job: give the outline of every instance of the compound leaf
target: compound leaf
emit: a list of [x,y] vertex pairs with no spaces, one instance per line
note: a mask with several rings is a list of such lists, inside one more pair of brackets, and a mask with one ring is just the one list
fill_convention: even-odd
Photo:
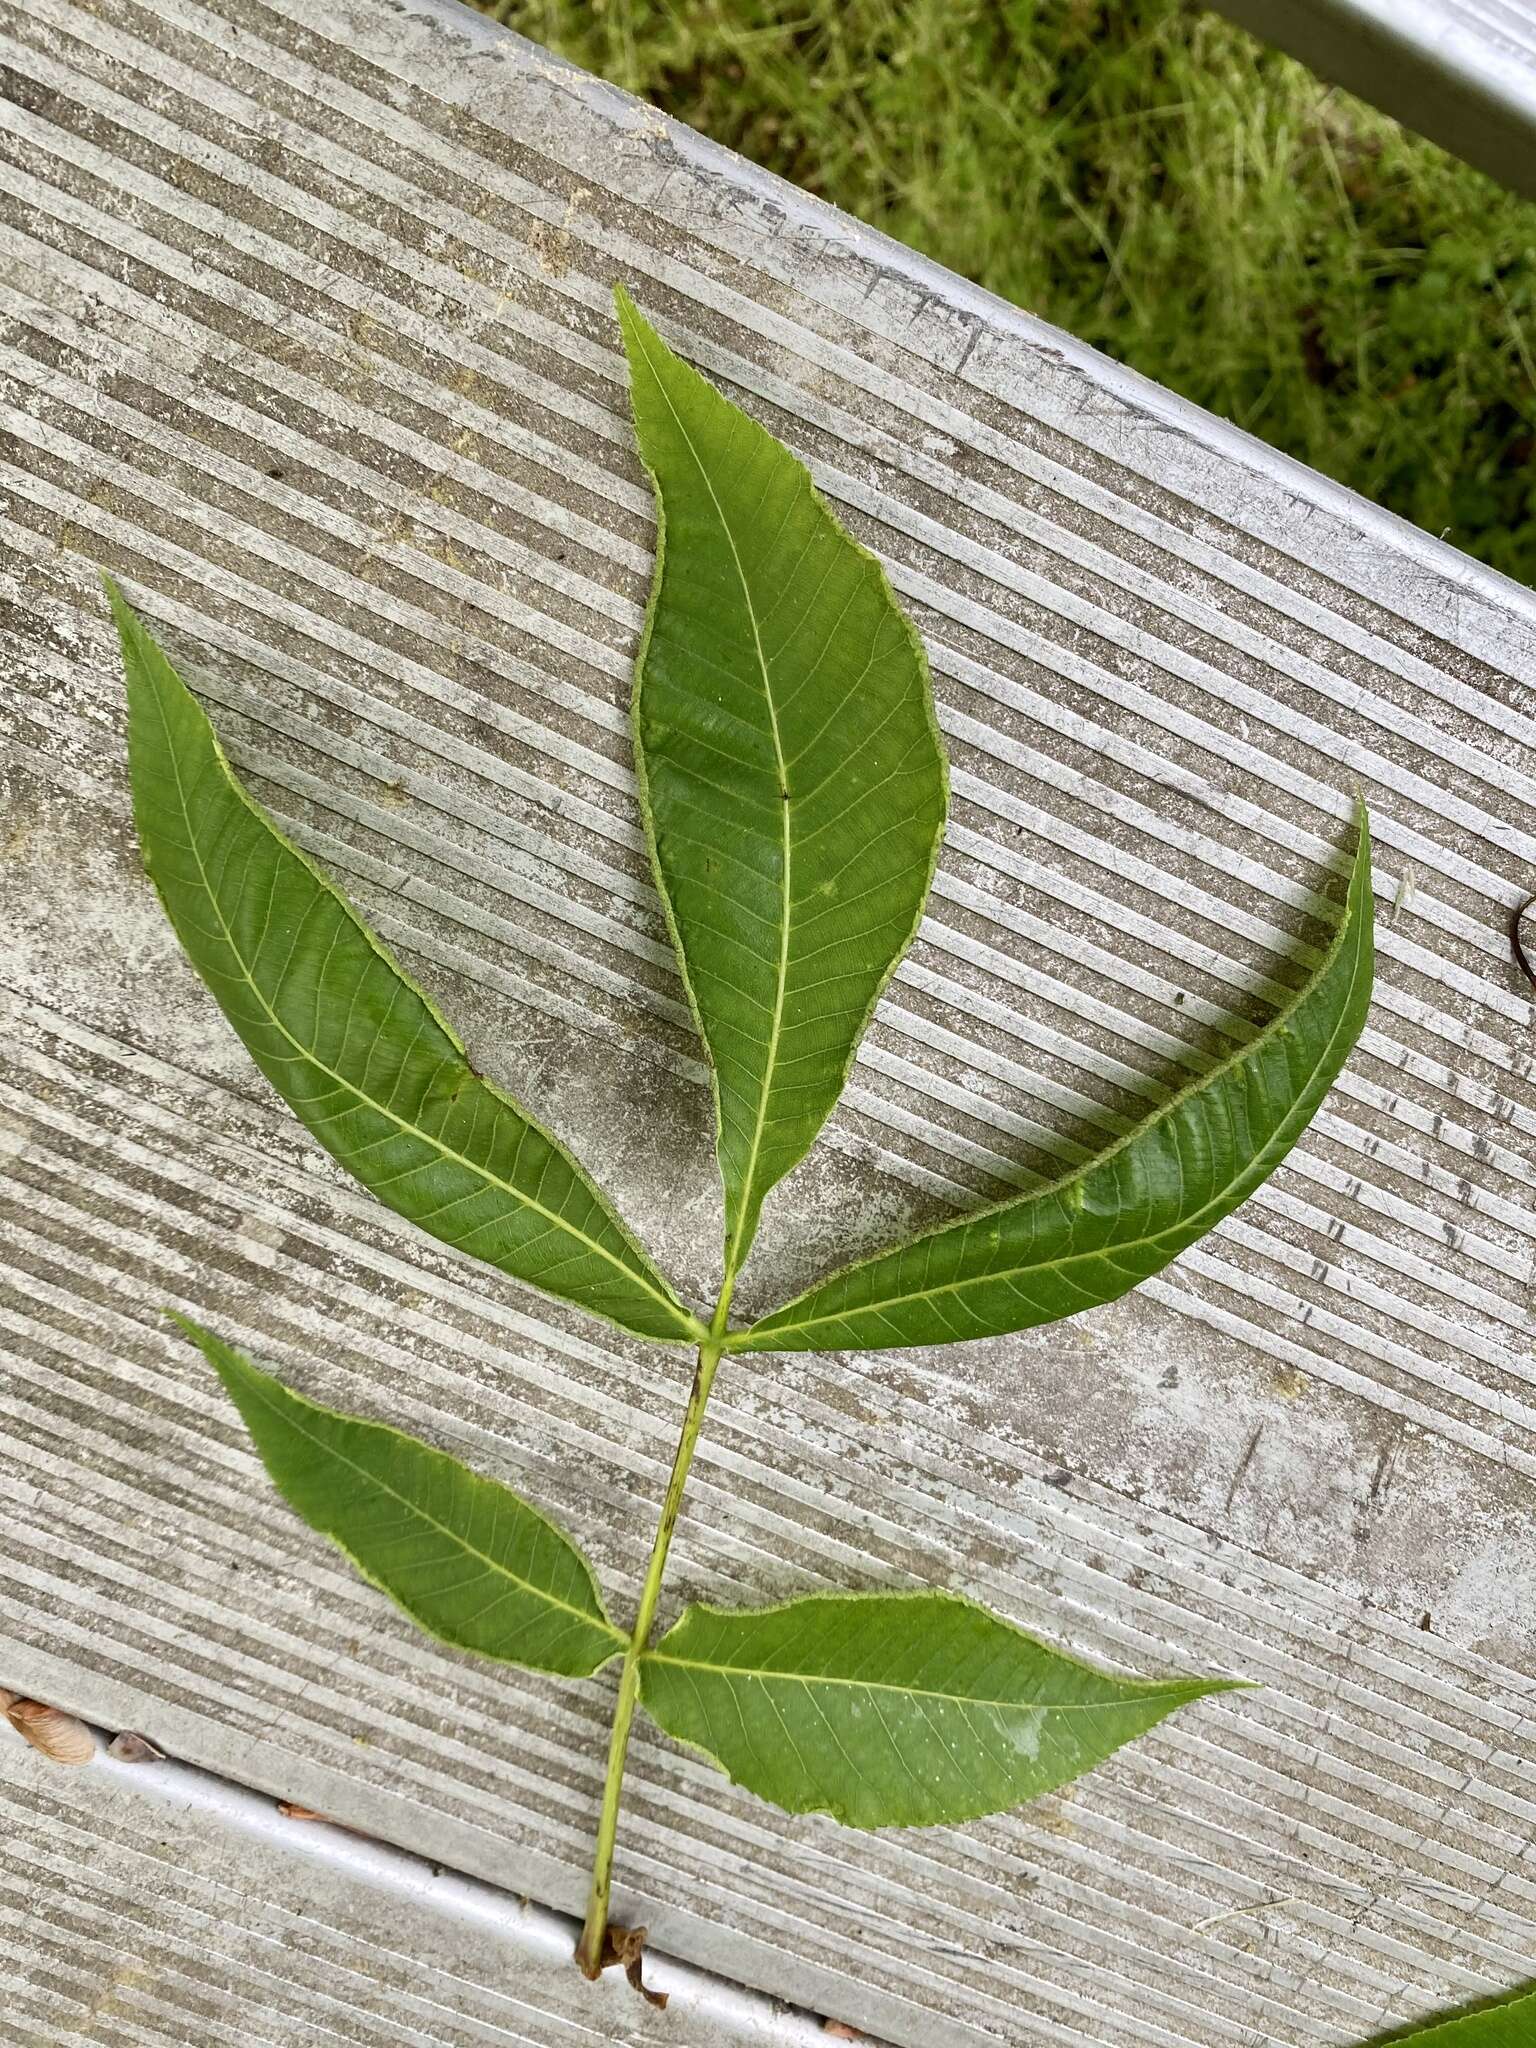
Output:
[[873,1005],[918,926],[942,832],[948,787],[923,651],[875,559],[841,529],[790,452],[672,353],[620,290],[616,295],[628,360],[639,449],[655,485],[660,532],[655,583],[636,669],[636,748],[643,809],[662,897],[713,1076],[730,1276],[747,1256],[764,1196],[804,1155],[836,1102]]
[[846,1825],[868,1828],[964,1821],[1027,1801],[1089,1769],[1179,1706],[1232,1685],[1223,1680],[1137,1681],[1097,1671],[1046,1646],[968,1599],[937,1592],[819,1595],[748,1613],[693,1605],[641,1662],[641,1700],[665,1732],[711,1756],[736,1783],[790,1812],[826,1812]]
[[475,1071],[450,1026],[381,946],[333,884],[285,838],[237,781],[201,708],[109,578],[127,675],[130,775],[143,858],[183,946],[263,1073],[328,1151],[392,1209],[441,1240],[643,1336],[696,1341],[700,1328],[575,1159],[518,1105]]
[[399,1430],[327,1409],[291,1391],[206,1330],[180,1315],[173,1318],[215,1368],[279,1491],[303,1519],[337,1544],[368,1579],[398,1603],[422,1628],[455,1647],[561,1676],[589,1676],[625,1646],[625,1637],[607,1618],[589,1564],[569,1540],[519,1495]]
[[1254,1040],[1087,1165],[1038,1192],[1004,1201],[841,1270],[729,1340],[731,1350],[880,1349],[999,1335],[1046,1323],[1114,1299],[1159,1270],[1246,1199],[1285,1157],[1318,1109],[1361,1032],[1370,1001],[1373,953],[1369,831],[1364,809],[1344,916],[1322,961],[1304,988]]

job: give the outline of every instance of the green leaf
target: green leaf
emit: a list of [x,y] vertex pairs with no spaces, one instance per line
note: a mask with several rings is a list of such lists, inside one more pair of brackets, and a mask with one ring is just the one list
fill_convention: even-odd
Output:
[[765,1194],[802,1159],[837,1100],[871,1010],[920,920],[945,820],[946,774],[923,651],[875,559],[841,529],[790,452],[674,355],[620,290],[615,294],[628,355],[639,449],[656,487],[659,529],[656,578],[635,675],[636,750],[642,802],[659,886],[712,1073],[726,1214],[728,1277],[747,1257]]
[[476,1072],[452,1029],[363,924],[337,889],[286,839],[238,783],[200,707],[117,588],[107,579],[127,673],[130,774],[143,858],[183,946],[264,1074],[329,1152],[387,1205],[438,1239],[635,1332],[662,1340],[697,1340],[700,1328],[574,1158],[518,1105]]
[[666,1732],[712,1757],[739,1785],[791,1812],[826,1812],[844,1824],[867,1828],[961,1822],[1029,1800],[1084,1772],[1181,1705],[1232,1686],[1230,1680],[1145,1682],[1104,1674],[1051,1649],[969,1600],[943,1592],[819,1595],[744,1614],[694,1605],[641,1661],[641,1701]]
[[1414,2032],[1395,2032],[1387,2039],[1394,2048],[1458,2048],[1531,2048],[1536,2041],[1536,1991],[1528,1991],[1502,2002],[1458,2017],[1435,2021]]
[[606,1616],[589,1564],[569,1540],[520,1496],[398,1430],[324,1408],[294,1393],[188,1318],[172,1317],[216,1369],[278,1490],[302,1518],[337,1544],[368,1579],[398,1603],[422,1628],[455,1647],[561,1676],[587,1677],[625,1647],[626,1639]]
[[1318,1109],[1361,1032],[1370,1001],[1373,955],[1369,833],[1364,808],[1344,917],[1311,980],[1256,1039],[1088,1164],[1037,1193],[1006,1200],[845,1268],[727,1341],[730,1350],[881,1349],[993,1336],[1044,1324],[1115,1299],[1167,1264],[1248,1197],[1285,1157]]

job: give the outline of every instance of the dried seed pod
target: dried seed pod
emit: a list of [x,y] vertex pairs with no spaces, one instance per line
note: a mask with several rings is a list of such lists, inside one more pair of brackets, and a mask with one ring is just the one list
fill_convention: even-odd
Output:
[[143,1763],[163,1760],[165,1754],[145,1737],[130,1731],[123,1731],[114,1736],[107,1749],[108,1756],[117,1761],[128,1763]]
[[56,1763],[73,1766],[83,1765],[92,1761],[95,1754],[95,1739],[84,1723],[54,1707],[32,1699],[13,1697],[5,1707],[5,1715],[15,1729],[39,1752]]

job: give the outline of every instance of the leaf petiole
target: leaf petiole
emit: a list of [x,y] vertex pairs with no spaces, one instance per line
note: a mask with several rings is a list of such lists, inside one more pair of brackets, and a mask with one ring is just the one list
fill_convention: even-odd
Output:
[[606,1777],[585,1920],[575,1956],[584,1975],[595,1980],[605,1967],[612,1870],[628,1742],[639,1691],[639,1664],[649,1642],[670,1547],[714,1378],[724,1349],[735,1274],[729,1269],[706,1336],[699,1346],[695,1374],[642,1589],[633,1630],[624,1655],[607,1760]]
[[787,1813],[829,1815],[852,1828],[953,1825],[1021,1803],[1076,1776],[1228,1679],[1138,1679],[1084,1664],[966,1597],[930,1589],[817,1592],[743,1612],[695,1602],[652,1644],[664,1574],[713,1383],[725,1354],[901,1348],[1009,1335],[1112,1301],[1161,1269],[1249,1196],[1285,1157],[1323,1102],[1366,1019],[1372,976],[1371,840],[1363,811],[1344,919],[1308,983],[1266,1028],[1080,1168],[847,1265],[749,1326],[730,1329],[730,1301],[766,1196],[803,1158],[841,1095],[871,1012],[918,928],[943,830],[948,779],[923,650],[877,561],[840,527],[801,463],[678,356],[619,293],[639,451],[657,491],[656,575],[636,663],[634,738],[641,814],[665,918],[712,1075],[725,1222],[724,1281],[708,1323],[688,1308],[581,1163],[516,1100],[481,1075],[454,1030],[322,872],[269,819],[236,778],[200,706],[110,582],[128,676],[130,780],[145,859],[185,947],[263,1072],[336,1159],[402,1217],[455,1249],[648,1339],[697,1348],[697,1362],[631,1631],[612,1621],[581,1549],[532,1504],[428,1442],[298,1395],[186,1319],[285,1498],[421,1626],[457,1648],[573,1679],[620,1666],[586,1919],[575,1956],[589,1979],[618,1961],[638,1985],[641,1931],[609,1926],[612,1866],[634,1710]]

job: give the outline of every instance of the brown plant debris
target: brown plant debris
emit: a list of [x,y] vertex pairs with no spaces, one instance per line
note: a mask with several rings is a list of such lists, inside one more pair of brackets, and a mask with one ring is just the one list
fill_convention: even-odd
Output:
[[4,1712],[11,1725],[33,1747],[50,1760],[61,1765],[76,1766],[91,1763],[95,1754],[95,1738],[84,1723],[56,1708],[36,1700],[7,1695]]
[[611,1923],[606,1928],[601,1967],[619,1966],[623,1968],[629,1984],[657,2009],[665,2009],[668,2002],[668,1993],[655,1991],[644,1983],[642,1971],[642,1958],[647,1935],[646,1926],[627,1928]]
[[144,1736],[132,1731],[121,1731],[113,1737],[107,1748],[107,1756],[119,1762],[134,1764],[164,1760],[164,1753]]

